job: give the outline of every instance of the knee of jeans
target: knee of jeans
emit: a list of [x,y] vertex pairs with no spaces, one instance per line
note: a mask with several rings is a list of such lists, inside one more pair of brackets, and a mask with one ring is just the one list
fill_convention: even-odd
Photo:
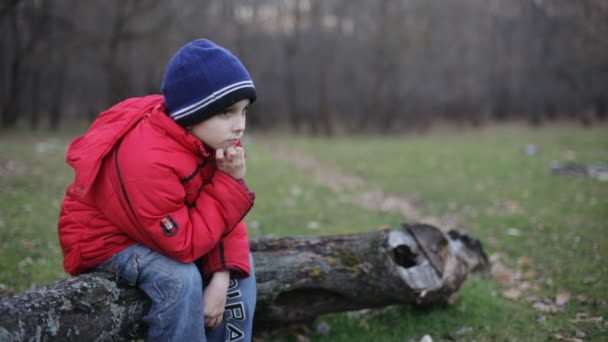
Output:
[[202,277],[197,267],[192,263],[187,264],[182,264],[175,268],[175,272],[174,275],[179,281],[182,285],[182,289],[180,297],[189,297],[193,296],[202,298],[202,294],[203,284]]
[[154,302],[159,304],[153,310],[155,313],[164,311],[168,308],[176,305],[180,307],[185,303],[191,303],[202,302],[202,279],[198,270],[194,264],[187,264],[173,263],[169,269],[165,265],[151,264],[153,275],[151,275],[152,280],[142,284],[142,288]]

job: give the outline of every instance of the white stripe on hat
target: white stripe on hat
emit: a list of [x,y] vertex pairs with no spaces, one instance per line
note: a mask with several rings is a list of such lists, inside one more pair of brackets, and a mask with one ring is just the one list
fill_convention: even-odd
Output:
[[205,98],[193,104],[183,108],[169,115],[175,120],[179,119],[192,113],[200,109],[205,107],[226,95],[236,90],[249,87],[253,88],[254,86],[253,82],[249,80],[245,81],[234,83],[216,91]]

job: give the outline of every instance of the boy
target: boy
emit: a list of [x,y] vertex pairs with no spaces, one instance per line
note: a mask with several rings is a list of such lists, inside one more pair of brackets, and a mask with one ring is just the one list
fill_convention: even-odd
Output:
[[250,340],[256,298],[255,279],[249,251],[246,227],[242,220],[253,205],[254,197],[243,180],[246,172],[245,154],[240,142],[245,126],[247,108],[256,98],[255,88],[247,70],[232,53],[208,40],[200,39],[183,46],[169,61],[161,87],[163,95],[128,99],[101,113],[86,133],[73,141],[67,152],[67,161],[75,170],[75,181],[68,187],[59,218],[58,230],[66,271],[73,275],[92,270],[112,272],[146,292],[153,304],[144,319],[148,326],[148,339],[162,341],[205,341]]

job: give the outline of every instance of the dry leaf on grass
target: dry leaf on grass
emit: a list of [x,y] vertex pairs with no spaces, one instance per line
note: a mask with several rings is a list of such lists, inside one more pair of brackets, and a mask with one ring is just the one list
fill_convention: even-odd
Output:
[[511,214],[515,214],[520,213],[523,211],[519,204],[515,201],[511,200],[507,201],[503,204],[503,206],[504,210],[508,213]]
[[498,253],[494,253],[489,256],[489,259],[492,264],[499,262],[500,260],[504,258],[504,254],[497,252]]
[[518,237],[522,235],[521,231],[519,229],[515,228],[508,228],[506,232],[506,234],[511,236]]
[[537,302],[533,304],[533,307],[537,310],[541,312],[553,314],[554,313],[556,313],[561,310],[558,306],[549,299],[544,299],[542,300]]
[[536,278],[537,274],[535,271],[530,270],[530,271],[523,272],[521,275],[522,279],[531,279]]
[[500,282],[504,284],[507,283],[511,283],[516,279],[518,278],[518,275],[516,271],[509,269],[503,265],[498,262],[492,264],[491,269],[491,274]]
[[588,313],[582,312],[576,314],[575,319],[574,319],[570,321],[574,323],[585,322],[591,322],[600,323],[604,320],[602,316],[593,317],[589,317]]
[[584,341],[578,338],[572,338],[566,337],[560,334],[555,334],[554,336],[558,341],[565,342],[582,342]]
[[524,256],[517,259],[517,263],[519,267],[524,268],[532,265],[533,263],[532,259],[529,258]]
[[32,258],[28,256],[20,261],[17,265],[17,268],[21,271],[28,266],[34,264],[34,262]]
[[508,283],[512,282],[513,278],[512,273],[507,271],[508,270],[499,270],[501,271],[492,272],[492,273],[497,280],[502,283]]
[[299,334],[298,334],[296,338],[297,342],[310,342],[310,339],[307,337],[303,335]]
[[585,304],[589,302],[589,298],[588,295],[584,294],[578,294],[576,298],[581,304]]
[[458,330],[454,332],[454,335],[460,336],[463,335],[470,333],[474,331],[473,327],[468,326],[464,326],[458,329]]
[[512,288],[505,291],[503,291],[503,296],[512,300],[515,301],[519,300],[522,294],[522,291],[516,288]]
[[350,319],[364,320],[368,320],[370,315],[373,311],[370,309],[363,309],[359,310],[351,311],[346,312],[346,316]]
[[530,304],[534,303],[539,301],[539,298],[536,296],[527,296],[525,299],[526,302]]
[[588,276],[584,278],[583,281],[584,284],[588,285],[592,283],[596,282],[597,279],[593,276]]
[[320,228],[320,226],[319,222],[315,221],[310,221],[309,223],[308,221],[307,228],[309,229],[316,230]]
[[537,284],[533,284],[529,282],[525,281],[523,282],[521,282],[518,287],[521,291],[538,290],[539,288]]
[[558,306],[563,306],[569,302],[571,298],[571,296],[569,293],[565,292],[561,292],[556,295],[555,302]]

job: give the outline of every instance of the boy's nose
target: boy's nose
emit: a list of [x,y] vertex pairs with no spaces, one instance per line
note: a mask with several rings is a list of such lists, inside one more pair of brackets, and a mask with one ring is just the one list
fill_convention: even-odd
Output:
[[235,120],[234,124],[233,125],[233,130],[237,132],[242,132],[245,130],[245,126],[246,120],[245,116],[238,116]]

